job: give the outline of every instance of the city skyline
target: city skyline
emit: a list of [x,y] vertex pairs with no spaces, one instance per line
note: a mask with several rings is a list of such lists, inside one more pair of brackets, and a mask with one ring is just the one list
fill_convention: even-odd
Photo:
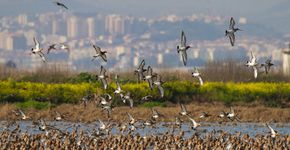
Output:
[[[88,41],[90,40],[103,48],[112,52],[109,63],[102,65],[107,65],[114,68],[129,68],[137,65],[140,60],[145,58],[149,59],[152,64],[161,67],[177,67],[181,64],[178,55],[176,55],[176,46],[180,37],[180,33],[183,29],[187,34],[189,43],[193,47],[189,52],[189,67],[196,66],[203,66],[206,62],[219,60],[232,59],[239,61],[243,61],[247,59],[251,51],[255,51],[261,60],[271,57],[276,63],[283,64],[282,68],[289,74],[289,61],[287,56],[283,56],[282,51],[287,47],[289,34],[286,32],[278,32],[264,24],[258,24],[252,21],[251,17],[243,16],[234,17],[239,25],[244,31],[237,34],[237,44],[234,48],[229,45],[229,41],[224,35],[224,31],[228,28],[229,16],[216,14],[206,13],[192,13],[187,15],[183,15],[172,13],[159,16],[157,14],[153,17],[141,17],[137,15],[127,15],[115,13],[78,12],[64,10],[51,4],[57,12],[41,12],[36,14],[22,13],[15,15],[0,17],[1,21],[0,30],[0,51],[2,55],[0,62],[4,63],[12,61],[16,62],[20,67],[29,68],[36,68],[40,66],[38,57],[26,55],[33,44],[33,37],[37,37],[45,49],[51,44],[56,43],[67,43],[71,48],[73,53],[52,54],[47,57],[49,61],[67,64],[73,68],[80,68],[87,67],[92,69],[97,62],[92,63],[88,61],[94,52]],[[265,7],[275,3],[270,2],[262,5]],[[21,60],[14,57],[23,55]],[[128,4],[131,0],[127,0],[123,2]],[[174,2],[174,0],[170,0],[169,3]]]
[[[201,13],[211,15],[218,15],[230,17],[247,17],[249,21],[258,24],[262,24],[279,32],[290,32],[290,29],[287,28],[288,18],[290,14],[289,8],[290,6],[290,1],[284,0],[270,1],[272,0],[264,0],[262,4],[260,1],[253,1],[247,0],[243,1],[233,0],[235,1],[227,0],[219,0],[221,1],[207,0],[202,1],[198,0],[183,0],[181,3],[177,0],[166,0],[155,1],[151,0],[147,1],[131,0],[124,0],[121,2],[114,0],[72,0],[68,1],[64,0],[63,2],[70,8],[68,12],[77,13],[97,13],[129,15],[139,17],[157,17],[174,14],[179,15],[187,15]],[[16,0],[10,1],[5,1],[1,0],[0,12],[0,16],[15,15],[22,13],[31,14],[49,12],[54,12],[60,10],[51,1],[41,0],[36,0],[20,1]],[[11,11],[11,7],[16,7],[19,9]]]

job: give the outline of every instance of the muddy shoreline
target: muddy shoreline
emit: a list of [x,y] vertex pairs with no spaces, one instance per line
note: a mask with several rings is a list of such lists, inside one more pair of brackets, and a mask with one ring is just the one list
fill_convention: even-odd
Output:
[[[53,120],[55,115],[55,111],[57,111],[63,115],[65,115],[65,120],[73,122],[83,122],[87,123],[92,122],[98,120],[96,119],[108,120],[106,113],[94,104],[90,103],[85,109],[83,105],[64,104],[57,106],[57,107],[45,110],[39,110],[28,108],[23,110],[32,120],[36,120],[40,118],[47,120]],[[238,116],[242,122],[269,122],[274,123],[278,122],[283,123],[290,123],[290,108],[276,108],[261,106],[233,106],[235,112]],[[198,121],[209,122],[231,122],[230,120],[217,117],[221,111],[229,112],[230,108],[225,106],[220,103],[193,103],[186,105],[191,117],[192,117]],[[135,118],[144,120],[149,118],[152,113],[150,108],[138,107],[131,109],[125,106],[120,107],[114,107],[110,120],[117,121],[121,121],[128,120],[127,112],[133,115]],[[178,114],[180,110],[180,106],[178,105],[167,107],[153,107],[158,111],[166,117],[161,118],[160,121],[174,121],[175,116],[179,116]],[[1,114],[0,112],[0,120],[19,120],[19,117],[15,116],[12,110],[17,109],[15,105],[11,104],[0,105]],[[208,112],[211,116],[207,118],[203,119],[198,118],[202,112]]]

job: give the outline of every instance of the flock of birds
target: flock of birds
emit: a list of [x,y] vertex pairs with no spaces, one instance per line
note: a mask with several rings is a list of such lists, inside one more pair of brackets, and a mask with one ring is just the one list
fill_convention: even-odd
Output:
[[[32,120],[32,126],[28,121],[26,127],[18,122],[7,122],[6,126],[0,130],[0,146],[5,149],[40,149],[127,149],[213,149],[225,149],[229,150],[234,149],[289,149],[290,135],[281,135],[268,124],[265,124],[269,130],[269,134],[258,134],[253,137],[247,134],[241,134],[241,131],[234,134],[217,129],[210,131],[200,128],[201,124],[191,117],[192,112],[189,112],[184,104],[180,104],[180,110],[173,123],[166,123],[162,120],[167,117],[154,108],[151,108],[151,113],[148,119],[143,120],[136,118],[127,111],[127,120],[119,121],[111,119],[104,123],[101,119],[97,119],[96,124],[84,123],[73,123],[69,122],[65,124],[68,120],[70,114],[62,114],[56,111],[53,116],[55,123],[48,123],[42,118],[35,120],[26,114],[20,109],[11,111],[22,121]],[[230,121],[240,121],[233,108],[228,112],[222,112],[216,116],[223,120],[227,119]],[[214,116],[203,111],[198,118],[203,119]],[[107,105],[102,98],[98,104],[104,107]],[[190,125],[183,120],[188,118]],[[104,94],[109,100],[111,95]],[[187,126],[190,129],[186,130]]]
[[[264,67],[264,71],[267,75],[272,65],[273,66],[274,64],[270,61],[272,61],[270,57],[263,63],[258,63],[257,60],[256,56],[254,55],[252,51],[251,52],[251,56],[250,60],[246,61],[246,66],[252,68],[252,69],[254,73],[254,78],[258,78],[259,69]],[[145,70],[144,67],[145,63],[143,59],[140,65],[138,69],[140,69],[135,71],[138,75],[138,79],[139,81],[143,80],[147,80],[149,83],[151,90],[153,86],[152,78],[157,76],[157,79],[160,79],[160,76],[152,74],[152,69],[149,65],[148,67],[147,72],[148,75],[143,78],[143,72],[147,71]],[[187,50],[191,48],[191,46],[187,45],[186,36],[183,30],[181,33],[180,45],[177,46],[177,51],[180,55],[182,59],[184,66],[186,66],[187,62]],[[242,31],[241,29],[237,28],[235,28],[235,21],[231,16],[229,28],[225,31],[225,35],[229,38],[231,45],[234,46],[235,42],[235,33],[238,31]],[[44,63],[45,61],[46,63],[46,58],[44,53],[43,52],[44,49],[40,47],[38,40],[35,37],[33,38],[35,45],[31,50],[31,54],[36,54],[40,56]],[[103,51],[100,47],[94,44],[90,41],[90,43],[95,50],[96,55],[94,55],[92,60],[97,59],[95,58],[99,57],[105,62],[107,62],[107,51]],[[47,48],[47,53],[48,55],[51,50],[65,50],[70,51],[69,46],[63,43],[55,43],[51,45],[50,45],[48,49]],[[99,77],[103,84],[106,90],[107,85],[105,80],[108,77],[103,74],[107,71],[102,67],[101,68],[101,75]],[[192,76],[198,78],[201,86],[202,84],[203,86],[203,81],[201,77],[201,75],[198,71],[196,67],[194,73],[193,71]],[[161,82],[159,82],[156,84],[162,94],[162,88],[159,88]],[[65,4],[60,5],[66,8]]]
[[[56,144],[58,139],[58,145],[63,148],[64,146],[75,145],[77,149],[88,149],[81,146],[87,145],[100,147],[100,145],[104,144],[108,147],[102,147],[107,150],[112,142],[116,144],[110,146],[114,149],[120,146],[128,147],[137,143],[137,148],[133,146],[131,148],[136,148],[145,149],[155,144],[156,145],[163,143],[162,147],[158,147],[161,149],[167,149],[167,146],[171,145],[180,146],[190,145],[193,147],[198,148],[208,143],[198,138],[195,133],[188,141],[181,136],[185,133],[181,131],[181,134],[177,136],[173,134],[176,129],[181,129],[183,122],[182,118],[186,118],[191,123],[190,127],[193,132],[198,133],[198,129],[201,125],[191,115],[184,104],[180,103],[180,111],[175,118],[175,122],[172,124],[172,131],[165,134],[160,137],[155,135],[141,137],[136,133],[136,140],[133,134],[137,129],[141,129],[147,127],[152,129],[158,127],[158,124],[163,122],[159,119],[166,117],[155,109],[151,108],[152,113],[147,120],[136,119],[131,113],[127,112],[128,120],[123,122],[117,123],[111,120],[104,122],[98,118],[98,128],[91,133],[85,135],[82,130],[79,134],[77,128],[71,132],[61,130],[54,126],[48,124],[42,119],[38,119],[37,121],[33,121],[33,125],[37,126],[40,131],[45,131],[45,134],[34,135],[30,135],[26,132],[20,136],[28,143],[25,144],[31,148],[36,145],[39,146],[51,146],[48,144]],[[152,91],[156,86],[158,90],[160,98],[164,98],[164,89],[161,75],[154,72],[152,67],[150,66],[145,67],[145,60],[142,60],[134,72],[137,77],[138,82],[144,81],[148,82],[148,86]],[[110,119],[114,109],[112,96],[107,93],[102,95],[89,95],[82,98],[85,109],[90,101],[95,101],[105,113],[106,110],[106,116]],[[123,90],[119,81],[119,77],[116,73],[115,78],[116,87],[113,93],[115,97],[117,97],[121,99],[123,103],[129,103],[130,108],[134,108],[134,102],[131,93]],[[259,64],[255,55],[251,51],[251,58],[245,65],[252,68],[254,72],[254,77],[257,78],[259,68],[264,68],[267,75],[272,65],[270,58],[265,63]],[[187,52],[192,46],[187,45],[185,32],[182,30],[180,43],[177,47],[177,51],[181,56],[184,66],[187,64]],[[225,31],[225,35],[229,38],[231,46],[234,46],[235,42],[235,33],[242,30],[235,27],[235,20],[231,17],[229,28]],[[108,89],[108,80],[107,70],[101,65],[99,74],[95,76],[102,84],[104,90]],[[46,58],[44,53],[44,49],[40,47],[39,41],[35,37],[33,38],[35,45],[31,50],[31,54],[39,55],[43,62],[46,62]],[[107,62],[107,51],[102,50],[100,47],[90,42],[96,53],[93,57],[92,61],[100,57],[104,62]],[[219,118],[228,119],[231,121],[241,121],[231,106],[229,113],[222,111],[218,116]],[[20,130],[19,123],[11,133],[8,132],[10,124],[9,124],[4,128],[7,129],[1,132],[0,137],[6,137],[10,136],[10,139],[19,136]],[[69,46],[63,43],[53,43],[47,50],[47,55],[53,50],[65,50],[70,51]],[[241,143],[246,140],[237,141],[241,136],[229,138],[232,135],[223,134],[228,136],[219,137],[221,141],[216,146],[222,146],[222,143],[228,143],[226,139]],[[21,120],[30,120],[31,118],[25,114],[21,109],[13,110],[13,112]],[[204,83],[203,78],[196,67],[192,73],[192,76],[198,80],[201,87]],[[279,133],[268,124],[266,125],[273,140],[278,137]],[[58,112],[55,113],[54,121],[64,121],[65,116]],[[111,134],[113,127],[118,128],[121,134],[113,137]],[[201,119],[210,117],[211,115],[204,111],[199,117]],[[142,98],[143,101],[148,101],[154,98],[152,95],[147,95]],[[55,2],[55,4],[65,9],[69,9],[66,5],[60,2]],[[234,143],[229,143],[232,145],[223,146],[222,148],[230,149],[234,148]],[[1,145],[8,142],[1,138],[0,147]],[[131,143],[125,139],[135,140],[135,143]],[[261,142],[267,138],[260,138]],[[278,139],[283,144],[284,140]],[[23,141],[19,141],[19,147]],[[73,146],[67,149],[74,149]],[[214,134],[210,138],[214,139]],[[265,147],[265,143],[260,145]],[[107,142],[103,137],[106,136]],[[127,135],[123,134],[128,131]],[[55,141],[53,142],[48,143],[48,141]],[[252,143],[256,143],[255,139]],[[195,142],[199,141],[199,145]],[[138,146],[138,142],[142,145]],[[247,137],[248,140],[252,138]],[[276,144],[273,142],[272,146]]]
[[[120,122],[116,121],[118,120],[113,120],[111,116],[112,114],[112,108],[110,103],[105,99],[113,99],[109,94],[104,94],[105,97],[98,97],[94,100],[97,102],[97,106],[100,106],[104,116],[104,111],[107,111],[107,116],[108,120],[107,123],[103,122],[101,119],[97,119],[98,123],[98,128],[94,131],[97,136],[106,136],[111,134],[113,128],[116,128],[123,134],[127,132],[130,134],[135,132],[138,129],[144,129],[145,127],[153,129],[159,128],[162,123],[163,123],[164,119],[174,119],[174,123],[170,124],[162,124],[169,129],[168,132],[171,131],[170,133],[174,134],[175,130],[178,129],[182,132],[182,127],[186,121],[183,120],[186,119],[190,122],[189,128],[190,126],[191,131],[195,131],[196,135],[197,134],[204,131],[198,129],[202,124],[198,122],[191,116],[193,113],[187,110],[186,105],[180,103],[180,110],[174,118],[170,118],[166,116],[161,113],[155,108],[151,108],[151,113],[148,118],[143,120],[135,118],[130,112],[126,112],[128,119]],[[10,126],[15,125],[19,127],[19,123],[18,126],[16,120],[26,121],[27,120],[32,120],[34,127],[37,126],[40,131],[45,131],[46,135],[52,130],[56,130],[62,133],[66,132],[46,123],[43,118],[39,118],[35,120],[26,114],[20,109],[12,110],[12,113],[18,118],[15,120],[7,123],[4,129],[9,130]],[[237,114],[231,106],[229,112],[222,111],[217,115],[213,115],[206,112],[202,112],[198,117],[199,119],[204,120],[211,117],[217,117],[221,119],[221,122],[231,121],[236,121],[241,122],[241,121]],[[53,118],[53,120],[59,122],[68,121],[69,114],[62,114],[58,111],[54,111]],[[266,123],[265,125],[269,130],[270,136],[274,139],[280,135],[277,131],[273,129],[270,125]],[[87,106],[85,105],[84,110]]]

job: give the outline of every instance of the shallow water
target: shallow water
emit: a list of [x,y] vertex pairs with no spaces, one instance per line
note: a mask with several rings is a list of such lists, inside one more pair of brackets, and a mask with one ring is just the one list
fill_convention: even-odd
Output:
[[[240,132],[243,134],[247,134],[253,136],[263,134],[268,134],[269,132],[268,128],[262,123],[229,123],[221,124],[215,123],[201,122],[201,127],[194,131],[190,129],[190,123],[184,123],[180,129],[175,129],[174,134],[178,134],[181,130],[185,131],[184,138],[189,137],[193,134],[205,135],[210,132],[214,130],[218,133],[221,131],[224,131],[228,133],[233,134]],[[87,135],[88,134],[92,133],[93,129],[98,129],[98,122],[94,122],[89,124],[80,123],[64,122],[59,122],[54,121],[50,122],[46,122],[47,124],[55,127],[61,130],[70,132],[77,127],[79,131],[80,130],[86,131]],[[143,128],[139,128],[137,123],[137,129],[134,133],[138,133],[142,136],[155,135],[161,135],[167,132],[171,132],[173,127],[167,127],[163,125],[172,125],[172,123],[165,123],[164,122],[156,124],[156,128],[147,127]],[[33,134],[43,133],[43,131],[39,131],[38,126],[33,126],[31,121],[19,121],[21,132],[27,132]],[[290,135],[290,123],[272,123],[269,125],[283,135]],[[0,132],[1,132],[8,129],[4,126],[6,122],[2,121],[0,124]],[[119,130],[115,127],[113,127],[111,133],[114,134],[120,134]],[[16,127],[11,125],[8,130],[12,131]],[[122,134],[128,134],[126,132]]]

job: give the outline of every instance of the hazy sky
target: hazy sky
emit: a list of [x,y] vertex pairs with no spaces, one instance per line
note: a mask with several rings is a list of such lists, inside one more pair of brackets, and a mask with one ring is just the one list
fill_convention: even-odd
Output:
[[[283,28],[287,28],[290,21],[290,0],[59,0],[66,4],[70,9],[71,12],[88,12],[111,13],[115,13],[136,16],[154,17],[171,14],[186,15],[190,15],[194,13],[205,13],[215,15],[232,16],[236,17],[243,16],[247,17],[252,22],[256,22],[260,24],[264,24],[271,27],[276,28],[279,30],[283,30]],[[21,13],[38,13],[52,11],[57,11],[59,8],[54,5],[52,0],[0,0],[0,16],[3,16],[11,14],[13,15]]]
[[[87,11],[96,12],[110,12],[135,15],[146,16],[151,16],[175,13],[178,14],[189,14],[199,12],[227,15],[248,15],[253,14],[254,16],[259,15],[271,15],[276,12],[278,13],[280,7],[281,11],[286,11],[283,9],[288,9],[290,5],[290,0],[60,0],[64,3],[75,12],[89,12]],[[21,13],[49,11],[54,11],[56,10],[52,3],[52,0],[0,0],[0,11],[1,15],[13,13],[14,14]],[[271,14],[267,14],[269,11]]]

